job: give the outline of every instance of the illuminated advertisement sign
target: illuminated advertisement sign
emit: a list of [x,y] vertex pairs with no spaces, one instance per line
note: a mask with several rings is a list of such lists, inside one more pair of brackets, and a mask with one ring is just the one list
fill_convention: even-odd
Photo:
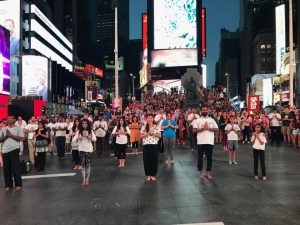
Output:
[[251,115],[252,114],[255,112],[259,112],[260,110],[260,103],[259,96],[256,96],[252,95],[254,96],[248,96],[248,111]]
[[283,60],[284,54],[286,50],[286,36],[285,17],[285,5],[283,4],[284,5],[277,6],[275,10],[276,10],[276,72],[277,74],[281,74],[281,70],[283,66]]
[[0,93],[0,120],[5,119],[3,118],[7,118],[8,114],[8,95],[1,95]]
[[202,84],[205,89],[207,86],[207,65],[203,64],[201,65],[202,69]]
[[202,8],[201,14],[202,18],[201,22],[202,24],[201,23],[202,31],[202,57],[206,57],[206,8]]
[[179,1],[169,0],[154,0],[154,49],[158,49],[193,48],[197,48],[197,7],[196,0],[183,0]]
[[11,56],[15,55],[19,55],[20,43],[20,0],[3,0],[5,1],[0,1],[0,24],[10,31],[10,54]]
[[265,108],[267,106],[271,106],[272,104],[273,92],[272,88],[273,86],[272,82],[272,78],[267,78],[269,79],[263,79],[263,107]]
[[3,27],[1,25],[0,28],[0,94],[5,94],[9,95],[10,89],[10,40],[9,42],[10,38],[9,31]]
[[48,59],[44,57],[38,56],[28,55],[26,55],[22,57],[22,95],[25,96],[42,96],[43,100],[47,100],[48,94]]
[[150,75],[148,63],[148,15],[146,14],[142,14],[142,38],[143,48],[142,69],[140,72],[140,88],[144,87],[148,82],[150,79]]
[[103,77],[103,70],[100,69],[92,65],[88,64],[86,64],[85,68],[85,72],[94,74],[100,77]]
[[152,60],[151,65],[152,68],[163,67],[170,67],[191,66],[196,66],[198,63],[197,58],[197,49],[174,49],[172,50],[159,50],[153,51],[151,52],[151,56]]

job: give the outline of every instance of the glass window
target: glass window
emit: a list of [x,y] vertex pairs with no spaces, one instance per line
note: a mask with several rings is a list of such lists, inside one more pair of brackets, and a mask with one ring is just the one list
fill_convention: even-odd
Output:
[[261,45],[260,47],[261,49],[265,49],[267,47],[265,45]]

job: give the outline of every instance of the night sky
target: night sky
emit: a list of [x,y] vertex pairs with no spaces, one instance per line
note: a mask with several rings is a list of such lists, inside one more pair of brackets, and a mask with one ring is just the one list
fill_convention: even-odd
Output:
[[[215,81],[215,64],[217,60],[219,55],[219,51],[220,29],[225,28],[231,31],[235,31],[239,25],[239,0],[203,0],[203,7],[207,7],[207,57],[204,61],[208,67],[208,85],[213,85]],[[130,39],[141,39],[141,14],[147,11],[146,0],[130,0]]]

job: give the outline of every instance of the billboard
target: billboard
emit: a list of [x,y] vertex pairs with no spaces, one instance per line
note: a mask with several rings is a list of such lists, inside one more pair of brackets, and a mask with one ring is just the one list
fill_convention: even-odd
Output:
[[283,66],[283,60],[284,54],[286,50],[286,36],[285,17],[285,5],[283,4],[284,5],[277,6],[275,10],[276,14],[276,72],[277,74],[281,74],[281,70]]
[[0,1],[0,25],[4,26],[5,28],[9,30],[10,34],[10,55],[12,56],[21,54],[20,53],[20,0],[3,0],[5,1]]
[[44,57],[38,56],[28,55],[24,55],[22,58],[22,95],[25,96],[42,96],[43,100],[47,100],[48,96],[48,59]]
[[9,95],[10,89],[10,35],[8,30],[1,26],[0,27],[0,94],[5,94]]
[[255,112],[260,112],[260,103],[259,96],[254,95],[252,96],[248,96],[248,111],[251,115],[252,114]]
[[196,0],[183,0],[179,1],[169,0],[154,0],[154,49],[196,48],[197,48],[197,7]]
[[202,8],[201,14],[202,18],[201,19],[202,37],[202,57],[206,57],[206,8]]
[[271,106],[272,104],[273,96],[273,92],[272,88],[273,86],[272,82],[272,78],[266,78],[268,79],[263,79],[263,108],[265,108],[267,106]]
[[192,66],[197,66],[198,64],[197,49],[175,49],[171,50],[160,50],[152,51],[151,54],[151,60],[152,58],[151,66],[152,68],[163,67],[171,67]]
[[148,15],[146,14],[142,14],[142,35],[143,51],[143,59],[142,63],[143,62],[142,66],[143,68],[146,64],[147,66],[148,60]]

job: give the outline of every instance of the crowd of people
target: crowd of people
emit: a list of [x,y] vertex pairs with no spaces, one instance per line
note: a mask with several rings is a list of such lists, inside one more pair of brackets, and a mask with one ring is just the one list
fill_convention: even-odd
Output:
[[[252,144],[254,163],[254,179],[258,181],[258,163],[260,162],[262,174],[262,180],[267,180],[266,174],[264,149],[268,140],[273,144],[280,144],[282,138],[287,145],[292,145],[296,148],[300,148],[300,118],[298,110],[286,106],[281,115],[275,107],[268,116],[264,111],[251,113],[246,110],[233,110],[228,97],[223,90],[215,87],[211,88],[205,88],[201,87],[199,91],[200,95],[200,103],[196,106],[185,109],[185,99],[183,93],[173,92],[169,94],[164,92],[144,95],[142,108],[128,107],[123,110],[119,107],[114,109],[108,107],[102,112],[97,112],[95,116],[87,114],[81,117],[76,115],[70,116],[59,114],[38,117],[32,116],[27,123],[20,116],[16,118],[12,115],[0,122],[0,165],[3,169],[5,185],[7,191],[12,189],[14,179],[16,190],[21,190],[22,184],[20,162],[20,155],[24,155],[24,146],[27,146],[29,160],[32,166],[41,172],[45,170],[47,151],[52,155],[55,147],[58,159],[62,160],[67,152],[71,152],[75,170],[81,171],[82,177],[82,186],[90,185],[91,165],[94,151],[96,156],[101,157],[112,148],[114,155],[118,160],[120,169],[126,167],[126,156],[129,151],[134,155],[139,154],[142,148],[145,175],[147,181],[156,180],[159,156],[163,158],[166,166],[175,164],[175,146],[188,144],[191,151],[198,151],[198,169],[200,178],[213,179],[212,172],[212,163],[213,149],[216,142],[222,144],[224,151],[228,151],[228,164],[237,165],[237,152],[239,144]],[[203,167],[203,158],[206,158],[207,164],[205,174]]]

